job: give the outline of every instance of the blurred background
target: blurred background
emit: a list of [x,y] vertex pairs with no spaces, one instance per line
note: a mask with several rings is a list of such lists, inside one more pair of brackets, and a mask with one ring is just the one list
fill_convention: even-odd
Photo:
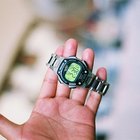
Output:
[[[74,0],[13,0],[1,0],[0,3],[0,113],[4,115],[10,120],[20,124],[24,123],[29,117],[39,92],[46,69],[46,63],[49,58],[51,53],[60,45],[61,45],[69,38],[76,38],[79,42],[78,56],[80,57],[83,49],[88,47],[94,49],[96,56],[95,55],[94,74],[100,66],[106,67],[108,72],[108,80],[111,85],[108,94],[103,97],[97,116],[97,140],[140,140],[140,93],[140,61],[140,54],[139,56],[140,48],[140,0]],[[1,135],[0,140],[5,140]]]

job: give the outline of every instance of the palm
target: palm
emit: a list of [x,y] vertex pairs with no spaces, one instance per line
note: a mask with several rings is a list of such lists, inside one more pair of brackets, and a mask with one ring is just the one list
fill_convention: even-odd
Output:
[[[40,140],[45,140],[48,138],[60,140],[66,139],[70,139],[71,138],[72,140],[80,138],[78,139],[82,140],[80,139],[92,140],[93,138],[93,129],[94,125],[93,120],[93,114],[86,106],[82,106],[77,102],[70,99],[58,97],[59,98],[53,98],[43,99],[39,100],[29,120],[24,126],[22,132],[23,137],[28,137],[25,139],[35,140],[42,139]],[[42,134],[40,135],[36,135],[34,134]],[[30,128],[35,128],[34,130]],[[41,128],[40,130],[40,126],[42,126]],[[62,133],[61,134],[61,135],[58,134]],[[50,108],[51,105],[51,110]],[[40,132],[37,131],[39,130]]]
[[[77,88],[72,91],[72,95],[70,89],[62,84],[58,83],[58,80],[56,75],[52,70],[48,69],[47,73],[44,80],[41,90],[39,98],[29,119],[26,123],[22,125],[18,125],[11,122],[1,115],[0,116],[0,133],[9,140],[16,140],[14,139],[23,140],[94,140],[95,134],[95,117],[101,98],[99,94],[95,92],[92,92],[87,100],[86,99],[88,93],[88,89],[81,88]],[[58,56],[59,55],[66,57],[71,56],[75,56],[77,51],[77,47],[78,45],[76,41],[71,39],[65,43],[65,47],[59,47],[56,52]],[[87,49],[83,52],[82,59],[86,61],[90,69],[92,69],[94,59],[94,55],[92,49]],[[106,71],[103,67],[97,71],[97,75],[102,79],[106,80]]]

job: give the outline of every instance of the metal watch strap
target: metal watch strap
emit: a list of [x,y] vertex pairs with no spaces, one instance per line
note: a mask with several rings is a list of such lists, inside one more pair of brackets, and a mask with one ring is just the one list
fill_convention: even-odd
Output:
[[109,85],[106,81],[99,78],[98,76],[94,75],[92,82],[90,86],[90,90],[92,90],[99,93],[101,95],[105,95],[109,87]]
[[[107,91],[109,87],[109,85],[106,81],[101,79],[97,76],[91,73],[89,73],[89,74],[85,81],[87,82],[85,84],[84,82],[84,87],[86,87],[91,88],[89,89],[99,93],[101,95],[105,95],[105,94]],[[61,63],[64,59],[64,58],[55,54],[52,54],[50,59],[49,59],[48,63],[47,63],[52,70],[56,73],[57,73],[57,71]]]
[[89,70],[89,73],[86,79],[85,80],[86,83],[84,83],[85,87],[91,88],[89,89],[99,93],[101,95],[105,95],[109,87],[109,84],[105,81],[107,80],[103,80],[101,79],[96,75],[95,75],[91,72]]
[[48,62],[47,65],[49,65],[50,68],[56,73],[57,73],[57,71],[61,63],[64,59],[64,58],[55,54],[52,54],[51,57]]

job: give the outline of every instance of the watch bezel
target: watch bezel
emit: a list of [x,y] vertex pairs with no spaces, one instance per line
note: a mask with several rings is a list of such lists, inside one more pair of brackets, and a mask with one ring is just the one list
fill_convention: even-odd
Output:
[[[84,84],[85,80],[88,75],[89,72],[88,67],[85,61],[83,61],[74,56],[70,56],[70,57],[64,59],[59,67],[57,71],[59,81],[61,82],[59,83],[63,83],[67,85],[71,88],[76,88],[78,86],[82,86]],[[72,82],[67,80],[64,75],[66,75],[63,73],[66,73],[66,69],[65,71],[66,66],[69,67],[71,63],[75,63],[79,65],[80,65],[81,69],[75,80],[75,81]]]

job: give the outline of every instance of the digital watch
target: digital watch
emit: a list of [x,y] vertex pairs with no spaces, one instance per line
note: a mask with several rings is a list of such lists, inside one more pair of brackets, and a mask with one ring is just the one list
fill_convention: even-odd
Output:
[[104,95],[107,91],[109,87],[109,85],[106,81],[101,79],[97,76],[93,74],[91,70],[90,71],[85,61],[83,61],[74,56],[71,56],[67,58],[62,57],[55,54],[52,54],[52,55],[47,64],[48,64],[51,69],[58,75],[59,82],[65,84],[69,86],[69,88],[77,88],[75,87],[80,86],[84,88],[89,88],[94,91],[100,93],[98,94]]

